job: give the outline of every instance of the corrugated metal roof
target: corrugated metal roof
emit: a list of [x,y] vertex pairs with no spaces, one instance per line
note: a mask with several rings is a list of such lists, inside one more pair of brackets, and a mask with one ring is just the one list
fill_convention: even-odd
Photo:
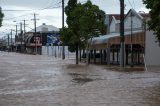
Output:
[[[55,32],[59,32],[59,28],[55,27],[56,26],[43,24],[41,25],[36,28],[37,32],[50,32],[54,31]],[[30,32],[34,32],[34,28],[33,30],[29,31]]]
[[[117,37],[121,36],[120,35],[120,33],[111,33],[107,35],[101,35],[98,37],[93,38],[91,42],[91,38],[89,41],[90,44],[93,45],[102,44],[106,44],[110,38]],[[138,31],[134,31],[132,32],[133,34],[138,33],[143,31],[141,30],[136,30]],[[125,32],[124,35],[126,36],[131,34],[131,32],[131,31],[127,31],[129,32]]]

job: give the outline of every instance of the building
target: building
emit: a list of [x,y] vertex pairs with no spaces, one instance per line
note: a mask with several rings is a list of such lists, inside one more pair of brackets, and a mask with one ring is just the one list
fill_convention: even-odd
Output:
[[157,41],[156,43],[156,38],[153,31],[151,31],[147,30],[146,33],[146,39],[145,44],[146,42],[145,49],[145,60],[146,66],[160,66],[160,55],[159,57],[160,51],[160,45],[159,45]]
[[109,27],[109,32],[112,33],[119,33],[120,30],[119,26],[120,28],[120,19],[116,19],[115,16],[112,16],[112,20]]
[[3,36],[0,40],[0,50],[6,51],[5,50],[11,51],[15,51],[15,39],[10,37],[9,35],[7,36]]
[[[124,22],[125,40],[125,62],[127,65],[134,64],[139,65],[144,64],[144,58],[143,58],[145,47],[145,30],[144,17],[140,14],[135,11],[136,10],[130,9],[128,13],[125,16]],[[119,31],[120,27],[119,24],[120,22],[117,17],[116,19],[113,15],[112,18],[110,22],[109,31],[110,33],[106,35],[102,35],[98,37],[93,38],[93,40],[88,42],[90,42],[90,62],[94,62],[95,63],[100,62],[98,63],[115,64],[120,64],[120,35]]]
[[[111,32],[110,30],[112,30],[112,29],[110,29],[110,27],[112,23],[113,25],[117,26],[115,24],[118,23],[116,21],[120,20],[120,15],[119,14],[106,14],[106,18],[105,18],[105,24],[107,26],[107,34]],[[115,24],[113,24],[115,20]],[[113,29],[115,29],[114,27]],[[113,17],[114,17],[114,20]],[[119,27],[118,30],[119,30]],[[112,21],[113,21],[113,22]]]
[[25,42],[25,47],[26,53],[33,54],[42,54],[42,46],[48,45],[47,44],[47,37],[48,35],[53,36],[57,38],[59,35],[59,28],[57,28],[51,25],[46,25],[44,22],[43,24],[37,27],[36,30],[36,35],[35,33],[35,29],[32,30],[26,33],[25,34],[24,40]]

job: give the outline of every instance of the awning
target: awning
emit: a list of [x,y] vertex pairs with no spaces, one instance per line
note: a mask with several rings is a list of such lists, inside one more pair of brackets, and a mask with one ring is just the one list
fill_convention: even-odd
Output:
[[[113,38],[120,37],[120,33],[112,33],[105,35],[101,35],[98,37],[91,38],[93,39],[91,41],[91,39],[88,41],[91,46],[105,44],[107,44],[111,38]],[[131,35],[131,31],[127,31],[129,32],[125,32],[124,35],[127,36]],[[142,30],[136,30],[138,31],[133,31],[132,34],[136,34],[137,33],[142,32]]]

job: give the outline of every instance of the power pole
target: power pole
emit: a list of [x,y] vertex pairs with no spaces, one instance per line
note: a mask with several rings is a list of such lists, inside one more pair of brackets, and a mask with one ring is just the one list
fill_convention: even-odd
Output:
[[22,27],[22,23],[20,21],[20,40],[21,44],[20,48],[20,52],[22,52],[22,40],[23,32]]
[[12,28],[11,31],[11,53],[12,51],[12,42],[13,44],[12,39]]
[[125,67],[125,60],[124,62],[125,58],[124,60],[125,56],[125,50],[124,37],[124,0],[120,0],[120,35],[121,49],[120,47],[121,51],[121,53],[120,60],[121,58],[120,65],[122,68]]
[[17,32],[18,28],[17,30],[18,25],[14,25],[16,26],[16,35],[17,37]]
[[16,37],[17,35],[17,26],[19,25],[16,25]]
[[23,20],[24,30],[24,35],[26,31],[26,26],[29,24],[25,24],[27,23],[25,22],[29,20]]
[[8,36],[8,54],[9,52],[9,41],[10,37],[9,39],[9,33]]
[[17,47],[16,43],[17,39],[17,24],[16,27],[16,31],[15,42],[15,47],[16,47],[15,51],[17,52]]
[[26,25],[25,21],[26,23],[26,20],[22,20],[24,21],[24,35],[25,33],[25,29]]
[[[64,0],[62,0],[62,30],[64,27]],[[65,45],[63,41],[62,54],[62,59],[65,59]]]
[[132,41],[133,33],[133,28],[132,30],[133,26],[133,18],[132,17],[133,15],[131,10],[131,67],[133,67],[134,66],[133,61],[133,45]]
[[37,35],[36,26],[37,20],[38,20],[40,19],[36,19],[36,15],[39,15],[34,13],[34,19],[32,19],[34,22],[34,28],[35,26],[34,34],[35,46],[35,54],[37,54]]
[[[23,39],[25,39],[26,35],[25,37],[26,29],[26,21],[28,20],[23,20],[24,24],[24,30]],[[26,46],[24,42],[24,50],[26,50]],[[25,40],[24,41],[25,43]]]

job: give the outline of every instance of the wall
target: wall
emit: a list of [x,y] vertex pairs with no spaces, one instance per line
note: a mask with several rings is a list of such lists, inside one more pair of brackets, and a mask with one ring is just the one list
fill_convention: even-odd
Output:
[[113,33],[111,32],[116,32],[116,24],[114,20],[112,18],[112,21],[110,25],[110,32]]
[[[42,55],[52,56],[61,58],[62,54],[62,46],[42,46]],[[68,46],[65,46],[65,54],[66,58],[74,58],[75,57],[75,53],[72,53],[68,51]]]
[[146,47],[145,51],[146,65],[159,66],[160,66],[160,48],[158,44],[159,43],[154,42],[156,41],[155,35],[153,35],[153,31],[147,31],[146,34]]
[[[142,29],[142,19],[141,21],[138,17],[134,16],[132,18],[132,23],[133,21],[132,26],[133,30]],[[125,21],[124,23],[125,25],[125,31],[127,31],[131,29],[131,17],[128,16]]]

